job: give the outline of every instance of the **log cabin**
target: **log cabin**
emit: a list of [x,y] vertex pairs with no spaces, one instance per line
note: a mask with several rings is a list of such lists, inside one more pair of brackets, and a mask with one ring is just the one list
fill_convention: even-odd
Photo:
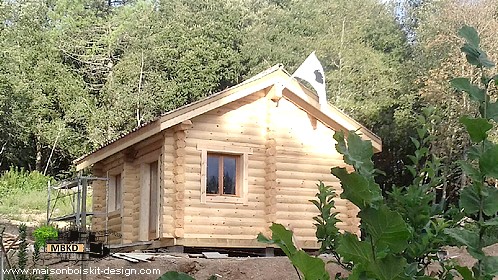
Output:
[[[312,217],[319,212],[309,200],[315,197],[319,180],[333,187],[337,193],[341,193],[340,182],[329,172],[332,166],[347,166],[335,148],[334,131],[358,131],[363,138],[371,141],[376,152],[381,150],[382,143],[378,137],[354,120],[330,104],[320,105],[317,95],[289,75],[281,65],[277,65],[240,84],[164,114],[90,153],[75,160],[76,170],[90,169],[94,176],[108,177],[107,181],[94,181],[93,186],[93,211],[108,214],[92,217],[92,230],[119,232],[121,236],[111,236],[111,244],[127,244],[153,240],[165,246],[265,248],[255,240],[258,233],[270,234],[269,227],[273,222],[280,223],[293,230],[298,246],[302,248],[318,248]],[[335,201],[340,229],[357,233],[359,224],[358,209],[351,203],[337,197]]]

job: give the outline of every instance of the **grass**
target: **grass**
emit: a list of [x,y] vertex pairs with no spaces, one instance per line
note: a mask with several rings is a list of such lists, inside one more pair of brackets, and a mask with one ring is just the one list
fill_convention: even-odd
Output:
[[[38,216],[46,221],[47,201],[47,190],[30,190],[28,191],[19,191],[6,194],[0,201],[0,214],[8,218],[23,221],[41,220],[33,217]],[[61,216],[72,213],[72,197],[68,196],[57,199],[57,203],[55,203],[55,194],[52,192],[51,211],[53,207],[52,217]],[[87,211],[91,211],[91,203],[92,199],[91,195],[88,195],[87,202],[88,207]]]

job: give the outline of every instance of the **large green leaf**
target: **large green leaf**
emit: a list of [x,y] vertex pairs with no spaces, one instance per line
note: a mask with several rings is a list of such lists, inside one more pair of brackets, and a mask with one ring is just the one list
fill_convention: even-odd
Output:
[[373,180],[369,180],[357,173],[348,173],[345,168],[334,167],[336,168],[332,168],[332,174],[340,179],[343,190],[340,196],[341,198],[346,199],[350,201],[361,209],[365,208],[367,206],[373,206],[379,204],[383,199],[381,193],[380,188]]
[[345,261],[351,261],[355,263],[362,264],[367,264],[373,262],[374,260],[370,244],[364,241],[360,241],[356,235],[346,232],[343,236],[339,241],[339,244],[337,248],[337,252],[343,257]]
[[306,280],[329,280],[330,276],[325,268],[325,263],[323,260],[316,257],[312,257],[305,252],[299,249],[290,259],[292,264],[296,266],[303,274]]
[[475,167],[471,163],[461,160],[463,161],[458,161],[459,164],[463,172],[473,180],[478,181],[480,181],[481,177],[481,173],[480,170]]
[[462,48],[461,46],[461,51],[465,53],[466,54],[466,58],[469,63],[476,66],[481,66],[481,62],[479,61],[480,51],[475,47],[467,43],[466,42]]
[[274,244],[278,245],[287,256],[293,255],[298,251],[294,244],[292,240],[293,232],[286,229],[282,224],[273,223],[270,229],[272,232],[272,238],[270,239],[266,238],[263,234],[258,234],[257,239],[260,242],[270,244]]
[[473,272],[467,267],[463,267],[463,266],[456,265],[455,268],[460,275],[462,276],[463,280],[474,280],[473,276]]
[[482,261],[483,268],[483,272],[488,275],[497,276],[498,274],[498,256],[486,256]]
[[360,217],[364,225],[366,225],[366,231],[369,233],[377,251],[383,251],[388,250],[393,253],[398,253],[404,250],[407,245],[407,241],[410,236],[410,233],[408,227],[399,213],[390,210],[386,205],[383,205],[377,209],[372,208],[368,208],[360,212]]
[[498,211],[498,189],[493,186],[486,186],[483,191],[483,211],[486,215],[490,216],[494,216]]
[[483,51],[481,49],[478,59],[482,66],[486,67],[487,68],[491,68],[495,66],[495,63],[488,58],[487,54]]
[[458,34],[459,36],[463,38],[471,45],[477,48],[478,48],[480,43],[480,39],[478,34],[475,28],[465,25],[459,29]]
[[357,132],[351,131],[349,132],[347,138],[347,144],[344,138],[344,133],[340,131],[334,134],[334,139],[337,141],[336,148],[339,153],[343,154],[344,160],[347,164],[354,166],[357,171],[363,174],[369,174],[373,173],[374,165],[371,159],[373,155],[373,148],[371,142],[369,141],[362,140],[360,136],[355,133]]
[[[486,116],[485,116],[488,120],[492,119],[496,122],[498,122],[498,102],[489,102],[487,103],[486,104]],[[484,117],[484,112],[483,107],[485,106],[480,106],[480,111],[482,116]]]
[[492,148],[495,144],[487,139],[482,142],[477,144],[473,144],[468,150],[468,160],[472,161],[477,160],[479,160],[486,151]]
[[180,272],[172,271],[168,271],[170,272],[167,272],[158,278],[157,280],[194,280],[196,279],[184,273]]
[[401,279],[405,279],[404,274],[404,269],[406,266],[406,259],[402,257],[394,255],[388,255],[387,257],[379,260],[376,260],[375,264],[370,264],[369,269],[373,271],[375,275],[375,279],[386,280]]
[[369,277],[368,279],[378,279],[382,280],[399,279],[403,279],[404,269],[406,266],[406,260],[401,257],[393,255],[389,255],[384,258],[378,259],[374,258],[370,243],[365,241],[360,241],[356,235],[347,232],[339,242],[339,246],[337,248],[337,252],[343,257],[345,261],[349,261],[354,263],[354,269],[350,279],[366,279],[365,275]]
[[498,179],[498,145],[493,143],[486,150],[481,156],[479,162],[479,167],[481,171],[485,176],[492,177],[496,179]]
[[479,67],[481,66],[489,68],[496,66],[488,57],[486,53],[479,47],[480,40],[477,31],[472,27],[464,26],[458,31],[458,35],[464,38],[466,42],[460,50],[466,54],[467,61],[471,64]]
[[498,226],[498,217],[495,217],[491,219],[486,221],[484,224],[487,226]]
[[487,137],[487,131],[489,131],[493,126],[493,125],[489,123],[487,119],[481,118],[470,118],[467,116],[462,116],[459,120],[465,127],[472,141],[477,143],[482,141],[486,139]]
[[480,198],[478,192],[478,191],[474,185],[470,185],[472,186],[464,187],[461,192],[459,203],[460,203],[460,207],[463,208],[465,213],[469,215],[471,215],[475,214],[479,212]]
[[272,233],[272,237],[270,240],[260,233],[257,238],[259,242],[278,245],[288,257],[293,265],[299,269],[303,274],[306,280],[328,280],[331,278],[325,268],[325,263],[319,258],[310,256],[305,252],[296,248],[292,240],[293,233],[280,224],[273,223],[270,227]]
[[484,102],[486,97],[486,94],[484,90],[472,84],[468,78],[453,78],[450,83],[453,87],[458,90],[463,91],[468,93],[470,98],[475,101]]
[[454,239],[461,245],[467,246],[467,250],[471,256],[477,259],[481,259],[484,257],[484,253],[481,248],[479,244],[479,234],[470,230],[458,228],[452,228],[450,229],[446,229],[443,231]]

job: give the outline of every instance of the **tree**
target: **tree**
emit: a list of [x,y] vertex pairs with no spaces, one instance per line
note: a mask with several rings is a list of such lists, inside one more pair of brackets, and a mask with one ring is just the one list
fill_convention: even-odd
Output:
[[416,43],[414,47],[414,60],[419,62],[413,69],[414,75],[418,76],[417,83],[419,94],[423,101],[436,107],[436,113],[443,119],[434,132],[439,141],[432,146],[432,152],[442,158],[450,166],[445,171],[449,186],[450,194],[453,198],[457,195],[457,191],[465,179],[456,163],[457,159],[461,158],[470,145],[470,140],[458,120],[461,115],[478,115],[477,109],[471,106],[469,98],[462,94],[455,94],[455,90],[448,84],[447,80],[455,76],[469,76],[474,83],[478,80],[479,73],[471,66],[467,64],[465,56],[460,53],[461,39],[455,35],[460,27],[464,24],[475,26],[479,32],[484,48],[489,51],[491,59],[497,59],[498,47],[492,31],[498,28],[498,22],[495,15],[497,0],[471,1],[446,0],[444,1],[430,1],[420,6],[417,11],[420,23],[416,29]]

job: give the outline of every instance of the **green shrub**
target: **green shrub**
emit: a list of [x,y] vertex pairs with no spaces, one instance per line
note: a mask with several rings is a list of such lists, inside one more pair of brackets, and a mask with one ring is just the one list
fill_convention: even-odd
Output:
[[37,171],[30,172],[25,170],[21,168],[16,168],[12,167],[1,176],[0,177],[0,196],[4,196],[15,193],[25,193],[34,190],[46,190],[47,188],[48,182],[53,180],[50,176],[46,176]]

